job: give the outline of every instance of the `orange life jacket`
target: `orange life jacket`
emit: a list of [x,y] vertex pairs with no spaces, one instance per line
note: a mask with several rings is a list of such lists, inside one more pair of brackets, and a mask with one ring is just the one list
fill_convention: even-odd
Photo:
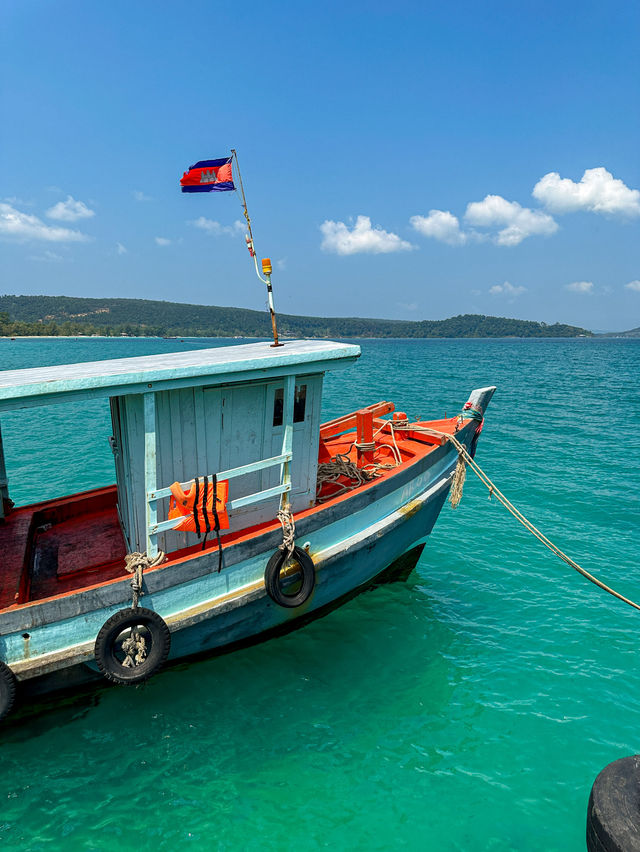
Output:
[[[189,492],[185,494],[180,484],[176,482],[170,486],[171,494],[168,519],[181,519],[173,528],[178,531],[193,531],[199,534],[208,532],[213,529],[229,529],[229,520],[226,508],[228,496],[228,480],[216,481],[215,490],[215,507],[216,511],[214,515],[214,485],[213,478],[205,477],[195,479]],[[216,526],[216,513],[218,521]]]

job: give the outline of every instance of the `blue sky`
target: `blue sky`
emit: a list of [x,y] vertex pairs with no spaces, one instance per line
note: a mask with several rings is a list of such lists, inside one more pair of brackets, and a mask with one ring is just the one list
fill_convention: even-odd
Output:
[[266,295],[252,268],[240,229],[241,209],[236,193],[180,194],[179,179],[189,164],[238,150],[258,253],[273,258],[276,308],[287,313],[436,319],[469,312],[573,323],[604,331],[640,326],[640,7],[635,3],[513,3],[351,2],[193,3],[3,0],[0,184],[0,293],[130,296],[262,309]]

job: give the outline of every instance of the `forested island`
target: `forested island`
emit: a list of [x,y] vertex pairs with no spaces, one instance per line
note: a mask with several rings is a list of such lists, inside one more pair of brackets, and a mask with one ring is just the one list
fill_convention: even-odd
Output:
[[[69,336],[82,335],[178,337],[269,337],[271,333],[270,320],[267,312],[239,308],[195,305],[152,300],[113,298],[83,298],[60,296],[26,296],[4,295],[0,297],[0,336],[8,337],[29,336]],[[591,331],[575,326],[558,323],[552,324],[475,314],[460,315],[448,319],[411,321],[347,317],[313,317],[278,314],[278,330],[283,337],[310,338],[441,338],[562,337],[593,336]]]

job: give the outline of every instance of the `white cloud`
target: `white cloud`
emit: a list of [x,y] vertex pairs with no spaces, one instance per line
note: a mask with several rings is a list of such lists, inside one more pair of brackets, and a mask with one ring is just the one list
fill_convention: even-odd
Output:
[[287,258],[285,257],[285,258],[278,259],[274,262],[277,270],[282,271],[286,270],[287,266]]
[[559,227],[552,217],[543,212],[522,207],[518,202],[511,202],[498,195],[487,195],[482,202],[472,202],[468,204],[464,218],[470,224],[477,227],[492,228],[497,227],[501,229],[492,238],[497,245],[508,246],[518,245],[526,238],[533,235],[549,235],[554,233]]
[[116,250],[118,255],[123,255],[127,253],[127,249],[126,248],[122,243],[118,242],[116,244]]
[[587,281],[580,281],[576,282],[573,282],[564,286],[568,291],[579,294],[589,294],[593,292],[594,287],[593,282]]
[[631,291],[640,292],[640,280],[633,280],[626,284],[624,288],[631,290]]
[[321,246],[323,250],[341,255],[349,255],[359,253],[387,253],[410,250],[416,247],[395,234],[387,232],[378,227],[372,228],[370,216],[359,215],[351,231],[345,223],[326,220],[320,227],[323,237]]
[[169,239],[163,237],[159,237],[155,236],[155,242],[157,245],[162,247],[170,245],[172,241]]
[[143,192],[139,190],[134,190],[132,194],[135,200],[139,202],[144,202],[151,201],[152,197],[147,195]]
[[31,207],[35,206],[33,201],[28,200],[20,198],[21,197],[12,196],[10,197],[4,197],[2,200],[12,206],[18,205],[24,207]]
[[30,260],[41,262],[60,262],[64,260],[64,257],[50,250],[44,250],[42,255],[36,256],[30,256]]
[[568,178],[561,178],[557,172],[548,173],[540,179],[533,189],[533,195],[549,209],[560,214],[584,210],[597,213],[636,216],[640,215],[640,191],[628,188],[621,180],[615,178],[603,167],[585,170],[583,177],[577,183]]
[[243,221],[237,220],[231,225],[223,225],[217,221],[208,219],[201,215],[198,219],[188,222],[193,226],[215,236],[233,236],[241,234],[246,230]]
[[72,222],[81,219],[92,218],[96,213],[89,208],[83,202],[75,200],[70,194],[64,202],[59,202],[45,212],[47,216],[55,220]]
[[467,240],[469,235],[461,231],[459,221],[456,216],[447,211],[432,209],[427,217],[418,215],[411,217],[410,222],[413,228],[423,235],[451,245],[463,245]]
[[525,292],[527,288],[521,285],[512,285],[510,282],[506,281],[502,284],[493,285],[489,290],[490,295],[502,295],[514,298]]
[[86,235],[80,232],[60,227],[50,226],[42,222],[38,217],[24,213],[5,203],[0,203],[0,235],[19,241],[30,240],[40,240],[52,242],[81,242],[89,239]]

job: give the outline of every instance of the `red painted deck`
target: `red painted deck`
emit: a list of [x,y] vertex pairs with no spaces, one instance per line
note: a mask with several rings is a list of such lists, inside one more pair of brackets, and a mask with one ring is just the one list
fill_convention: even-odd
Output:
[[124,567],[125,544],[117,516],[115,485],[77,495],[15,509],[0,526],[0,609],[61,594],[126,575]]

